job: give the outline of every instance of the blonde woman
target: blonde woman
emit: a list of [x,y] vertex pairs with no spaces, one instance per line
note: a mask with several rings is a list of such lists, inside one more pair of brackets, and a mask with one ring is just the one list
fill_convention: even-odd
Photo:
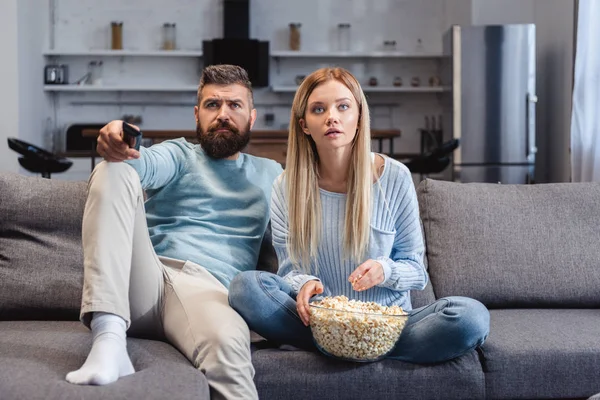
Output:
[[351,299],[400,306],[411,313],[406,326],[389,358],[419,363],[439,362],[455,358],[482,344],[489,332],[489,313],[483,305],[475,300],[462,297],[443,298],[427,306],[412,311],[409,290],[423,290],[429,280],[423,264],[424,243],[420,227],[418,206],[412,178],[407,168],[397,161],[371,152],[370,122],[368,104],[359,83],[348,71],[340,68],[324,68],[314,72],[303,81],[294,98],[292,109],[286,171],[274,182],[271,206],[271,219],[274,246],[278,256],[279,268],[277,275],[266,272],[250,271],[239,274],[231,282],[229,294],[230,305],[240,313],[251,329],[269,340],[306,349],[314,349],[309,324],[308,300],[319,295],[344,295]]

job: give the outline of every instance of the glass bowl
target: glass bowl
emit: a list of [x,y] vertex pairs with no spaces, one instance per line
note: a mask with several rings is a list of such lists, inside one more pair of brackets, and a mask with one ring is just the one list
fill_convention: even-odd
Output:
[[315,304],[309,304],[310,312],[310,326],[314,342],[318,349],[326,355],[345,360],[360,362],[371,362],[380,360],[392,351],[408,319],[408,314],[394,315],[343,310],[323,307]]

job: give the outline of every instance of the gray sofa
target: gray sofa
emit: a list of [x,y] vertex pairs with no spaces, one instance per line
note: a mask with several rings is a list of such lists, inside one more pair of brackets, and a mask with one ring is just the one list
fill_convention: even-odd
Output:
[[[444,364],[423,366],[388,360],[367,365],[335,361],[314,353],[257,346],[252,350],[260,399],[304,399],[318,397],[328,399],[485,399],[586,398],[600,390],[600,184],[564,184],[529,186],[462,184],[426,180],[418,189],[431,283],[424,291],[412,293],[415,308],[442,296],[459,295],[474,297],[491,308],[491,333],[483,348]],[[208,387],[203,375],[169,344],[141,338],[129,338],[128,349],[137,372],[105,387],[76,387],[63,381],[66,373],[82,365],[90,345],[90,333],[77,321],[82,282],[81,221],[86,183],[71,183],[0,173],[0,399],[208,399]],[[264,269],[274,268],[274,260],[266,245],[261,264]]]

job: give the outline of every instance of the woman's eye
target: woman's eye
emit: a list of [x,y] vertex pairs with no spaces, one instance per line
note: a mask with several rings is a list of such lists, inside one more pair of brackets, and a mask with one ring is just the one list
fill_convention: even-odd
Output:
[[349,105],[344,103],[342,104],[340,104],[339,107],[340,110],[345,110],[349,109]]
[[323,107],[317,106],[318,107],[314,107],[313,110],[314,113],[321,113],[325,110],[324,109]]

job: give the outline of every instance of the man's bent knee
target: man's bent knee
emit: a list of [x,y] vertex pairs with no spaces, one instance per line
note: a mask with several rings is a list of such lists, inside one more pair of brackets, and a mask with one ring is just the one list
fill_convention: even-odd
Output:
[[95,168],[90,177],[88,185],[88,196],[102,196],[109,193],[105,188],[110,187],[112,191],[129,191],[131,195],[136,196],[141,189],[140,178],[134,168],[128,164],[123,162],[113,162],[102,161]]
[[232,326],[231,325],[221,327],[203,340],[197,347],[192,361],[196,367],[200,367],[204,360],[211,359],[229,364],[233,363],[246,362],[250,360],[250,330],[244,322],[243,326],[236,325]]

